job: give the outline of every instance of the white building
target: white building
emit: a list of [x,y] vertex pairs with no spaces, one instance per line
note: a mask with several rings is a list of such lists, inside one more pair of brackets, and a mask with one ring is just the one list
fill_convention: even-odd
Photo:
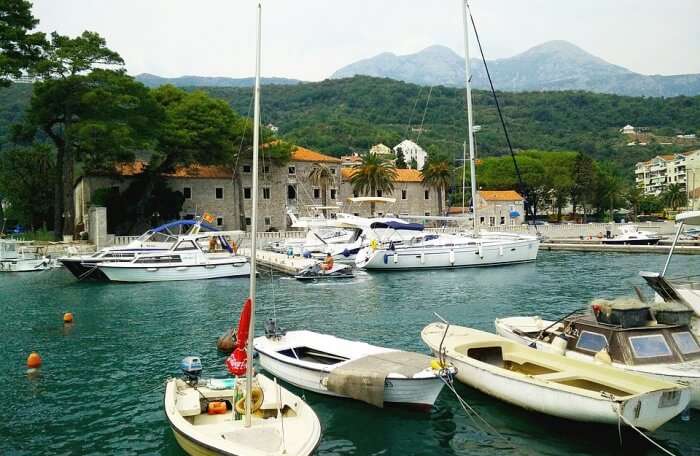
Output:
[[636,129],[632,126],[628,124],[628,125],[625,126],[619,131],[623,134],[632,134],[632,135],[636,134]]
[[410,167],[411,162],[415,159],[418,170],[422,170],[427,159],[427,152],[417,144],[410,140],[404,140],[393,148],[394,153],[398,156],[398,152],[402,152],[406,163]]
[[680,184],[684,191],[687,189],[687,162],[690,157],[692,166],[696,169],[700,169],[700,151],[695,151],[684,154],[674,154],[657,156],[645,162],[638,162],[635,167],[635,181],[638,187],[644,191],[644,194],[657,195],[667,189],[670,184]]
[[391,155],[393,159],[394,154],[391,149],[387,146],[381,143],[373,146],[369,151],[370,154],[374,154],[380,156],[386,156]]

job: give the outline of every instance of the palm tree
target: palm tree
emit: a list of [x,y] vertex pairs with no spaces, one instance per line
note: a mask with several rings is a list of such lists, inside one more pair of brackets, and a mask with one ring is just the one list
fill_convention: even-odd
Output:
[[323,211],[324,217],[326,214],[328,187],[334,183],[334,178],[331,169],[326,165],[319,163],[314,163],[308,174],[307,179],[311,185],[320,187],[321,191],[322,205],[324,207]]
[[443,215],[443,194],[452,183],[453,173],[452,167],[448,161],[444,159],[439,159],[435,160],[430,160],[426,163],[421,172],[424,186],[437,190],[438,202],[438,211],[440,215]]
[[666,190],[662,195],[662,199],[664,203],[667,207],[671,207],[675,211],[680,207],[685,205],[687,201],[687,195],[681,186],[682,185],[675,183],[677,184],[670,184]]
[[[358,194],[370,194],[370,196],[376,196],[376,192],[379,191],[390,193],[394,191],[394,183],[396,176],[396,172],[394,164],[381,158],[375,154],[369,153],[361,156],[361,162],[352,167],[353,173],[350,181],[354,192]],[[372,216],[374,216],[375,204],[373,201],[370,206]]]

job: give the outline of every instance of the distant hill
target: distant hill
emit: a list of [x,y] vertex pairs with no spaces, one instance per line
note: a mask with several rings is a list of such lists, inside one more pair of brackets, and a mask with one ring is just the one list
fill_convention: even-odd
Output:
[[[171,84],[180,87],[252,87],[254,84],[254,77],[244,78],[212,77],[196,76],[184,76],[172,78],[167,78],[147,73],[143,73],[135,76],[135,79],[141,82],[148,87],[156,87],[167,84]],[[300,83],[300,80],[285,78],[272,77],[268,78],[265,77],[260,79],[262,84],[292,85]]]
[[[488,61],[489,68],[497,90],[513,91],[578,90],[634,96],[660,96],[695,95],[700,94],[700,74],[665,76],[655,75],[651,76],[635,73],[623,67],[609,63],[566,41],[550,41],[532,48],[513,57]],[[464,59],[449,48],[442,46],[431,46],[417,53],[399,56],[391,53],[385,53],[350,64],[336,71],[331,77],[335,79],[363,75],[389,78],[422,85],[441,85],[457,87],[464,85]],[[473,83],[475,88],[489,88],[483,64],[480,59],[472,59]]]

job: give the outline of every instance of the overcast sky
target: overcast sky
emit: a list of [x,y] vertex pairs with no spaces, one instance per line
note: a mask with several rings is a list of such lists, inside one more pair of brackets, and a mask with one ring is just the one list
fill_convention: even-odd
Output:
[[[488,59],[509,57],[548,40],[567,40],[608,61],[645,74],[700,73],[700,0],[471,0],[471,5]],[[194,75],[240,77],[252,76],[254,70],[255,0],[33,0],[35,16],[41,20],[39,29],[74,36],[86,29],[99,32],[125,60],[130,74],[146,72],[166,76]],[[343,65],[387,51],[402,54],[412,53],[434,44],[446,45],[462,55],[460,0],[263,0],[263,75],[322,81]]]

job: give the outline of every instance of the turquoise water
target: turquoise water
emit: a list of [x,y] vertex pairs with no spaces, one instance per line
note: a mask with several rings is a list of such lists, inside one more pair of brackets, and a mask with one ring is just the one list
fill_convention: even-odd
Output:
[[[0,404],[0,454],[182,454],[166,423],[162,405],[164,379],[178,373],[179,359],[191,354],[202,356],[206,375],[225,375],[224,356],[216,351],[215,338],[236,322],[249,283],[244,279],[148,284],[120,284],[79,283],[65,270],[25,274],[0,274],[0,305],[3,354],[0,364],[3,392]],[[434,311],[453,322],[492,331],[494,318],[518,314],[558,316],[583,305],[593,298],[634,294],[632,286],[643,282],[637,276],[639,269],[660,270],[666,257],[660,255],[542,252],[537,263],[488,269],[364,274],[349,282],[306,284],[285,278],[260,276],[258,321],[275,313],[287,329],[310,329],[387,346],[426,352],[418,334],[422,327],[433,320]],[[304,396],[320,417],[324,432],[319,455],[354,455],[587,454],[658,454],[651,445],[632,433],[625,432],[621,449],[616,428],[567,423],[506,405],[458,384],[457,391],[508,440],[481,431],[467,418],[450,392],[444,389],[431,414],[397,408],[377,409],[351,400],[339,400],[308,393]],[[700,454],[700,413],[695,412],[690,422],[672,421],[651,435],[675,454]],[[700,274],[700,257],[676,256],[670,272]],[[33,350],[40,352],[45,362],[38,376],[29,378],[25,371],[26,356]],[[61,317],[66,310],[75,313],[75,324],[65,328]]]

